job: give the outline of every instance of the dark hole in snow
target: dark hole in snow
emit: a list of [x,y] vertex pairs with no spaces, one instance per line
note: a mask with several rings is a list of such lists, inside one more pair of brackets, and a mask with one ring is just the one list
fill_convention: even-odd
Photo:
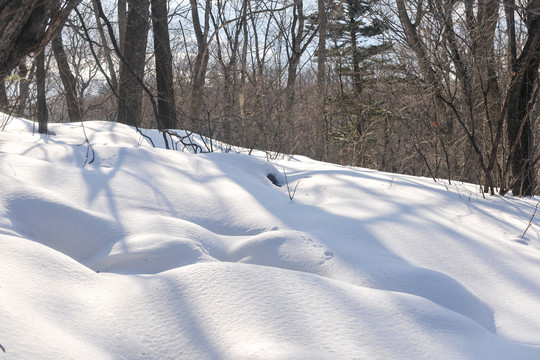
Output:
[[281,187],[281,185],[278,181],[275,175],[271,173],[269,173],[268,175],[267,173],[267,178],[276,186]]

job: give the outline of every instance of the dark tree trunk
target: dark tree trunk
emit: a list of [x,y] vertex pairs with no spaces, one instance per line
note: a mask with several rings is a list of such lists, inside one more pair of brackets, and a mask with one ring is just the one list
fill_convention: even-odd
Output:
[[9,101],[8,101],[5,83],[6,82],[2,79],[0,79],[0,111],[5,112],[7,112],[9,108]]
[[66,54],[62,42],[62,37],[60,33],[51,43],[57,65],[64,88],[68,112],[69,118],[71,122],[78,122],[82,119],[80,107],[77,97],[76,86],[76,81],[70,69]]
[[[521,84],[519,90],[510,102],[507,118],[508,121],[507,126],[508,137],[511,143],[511,148],[513,152],[511,159],[511,166],[513,177],[511,185],[513,195],[520,196],[530,196],[534,195],[536,183],[535,168],[532,159],[534,151],[532,132],[532,123],[529,114],[533,93],[533,88],[538,78],[538,70],[540,59],[537,54],[528,66]],[[536,52],[540,51],[540,47],[537,47]]]
[[173,80],[172,63],[172,55],[170,46],[168,25],[167,18],[167,0],[151,0],[151,6],[153,25],[154,44],[156,68],[156,74],[158,98],[158,112],[164,128],[171,129],[176,127],[176,109]]
[[148,30],[149,6],[149,0],[131,0],[128,13],[124,53],[124,57],[129,65],[127,65],[122,62],[120,66],[120,71],[118,107],[118,122],[133,126],[139,126],[142,121],[142,90],[140,85],[137,80],[137,75],[140,79],[144,77],[144,71]]
[[124,51],[125,39],[126,35],[127,19],[127,5],[126,0],[118,0],[118,10],[117,8],[118,16],[118,23],[119,43],[119,47],[122,53]]
[[325,69],[326,63],[326,40],[327,18],[325,0],[318,0],[318,7],[319,17],[318,21],[319,27],[318,62],[317,67],[317,89],[318,93],[317,110],[317,117],[315,127],[315,155],[317,159],[325,160],[326,151],[326,119],[325,109],[326,87],[326,73]]
[[46,104],[46,79],[45,60],[45,56],[43,50],[36,56],[36,75],[37,97],[37,117],[39,125],[38,133],[42,134],[46,134],[48,131],[47,127],[48,121],[48,112]]
[[0,77],[4,77],[11,70],[16,67],[25,56],[32,52],[36,52],[43,48],[46,43],[56,35],[63,25],[72,8],[76,6],[80,0],[66,0],[62,1],[54,0],[0,0]]
[[[112,87],[114,87],[115,92],[118,88],[118,83],[115,69],[114,65],[112,61],[111,53],[105,33],[103,26],[102,21],[99,15],[97,0],[92,0],[92,2],[95,18],[98,31],[100,35],[103,51],[104,56],[108,66],[110,81]],[[124,42],[122,41],[126,31],[122,31],[120,16],[121,12],[120,9],[121,5],[119,0],[119,8],[118,12],[119,18],[119,32],[122,38],[120,43]],[[125,26],[122,28],[125,30]],[[125,8],[125,2],[124,5]]]
[[[530,118],[530,111],[536,100],[533,89],[538,79],[538,71],[540,63],[540,16],[534,11],[528,11],[527,16],[527,40],[516,63],[517,74],[512,77],[512,85],[509,90],[509,103],[507,113],[507,133],[511,148],[510,153],[510,160],[512,172],[512,180],[509,185],[514,196],[530,196],[534,195],[536,184],[535,166],[532,158],[534,154],[532,122]],[[540,0],[529,0],[529,9],[540,9]]]

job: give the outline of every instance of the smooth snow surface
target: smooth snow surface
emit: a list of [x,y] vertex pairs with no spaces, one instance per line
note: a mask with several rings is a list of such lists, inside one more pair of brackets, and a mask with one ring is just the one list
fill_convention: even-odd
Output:
[[[29,121],[0,115],[0,127],[0,305],[0,359],[521,359],[540,360],[540,211],[522,238],[540,198],[483,197],[473,185],[405,176],[323,163],[296,156],[268,160],[265,154],[208,153],[201,154],[163,149],[163,139],[156,131],[142,130],[156,145],[129,126],[99,121],[50,125],[52,136],[35,134]],[[191,138],[204,148],[203,138]]]

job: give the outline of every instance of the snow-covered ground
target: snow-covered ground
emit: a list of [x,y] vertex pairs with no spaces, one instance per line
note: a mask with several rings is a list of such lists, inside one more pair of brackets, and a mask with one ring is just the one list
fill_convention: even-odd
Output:
[[346,167],[295,157],[267,161],[263,153],[252,155],[217,153],[199,154],[161,149],[160,134],[143,130],[159,147],[154,149],[143,136],[127,126],[105,122],[86,122],[84,128],[92,148],[87,145],[81,123],[51,124],[52,137],[32,133],[32,122],[0,115],[0,155],[0,345],[0,359],[413,359],[540,359],[540,210],[527,230],[539,198],[483,197],[475,186]]

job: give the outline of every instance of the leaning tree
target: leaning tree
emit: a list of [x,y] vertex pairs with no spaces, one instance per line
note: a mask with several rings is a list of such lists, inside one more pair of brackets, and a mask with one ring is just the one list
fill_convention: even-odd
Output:
[[16,67],[24,56],[33,53],[37,54],[44,46],[44,45],[55,37],[62,27],[70,12],[77,4],[81,0],[0,0],[0,76],[3,77],[9,73],[9,71]]

